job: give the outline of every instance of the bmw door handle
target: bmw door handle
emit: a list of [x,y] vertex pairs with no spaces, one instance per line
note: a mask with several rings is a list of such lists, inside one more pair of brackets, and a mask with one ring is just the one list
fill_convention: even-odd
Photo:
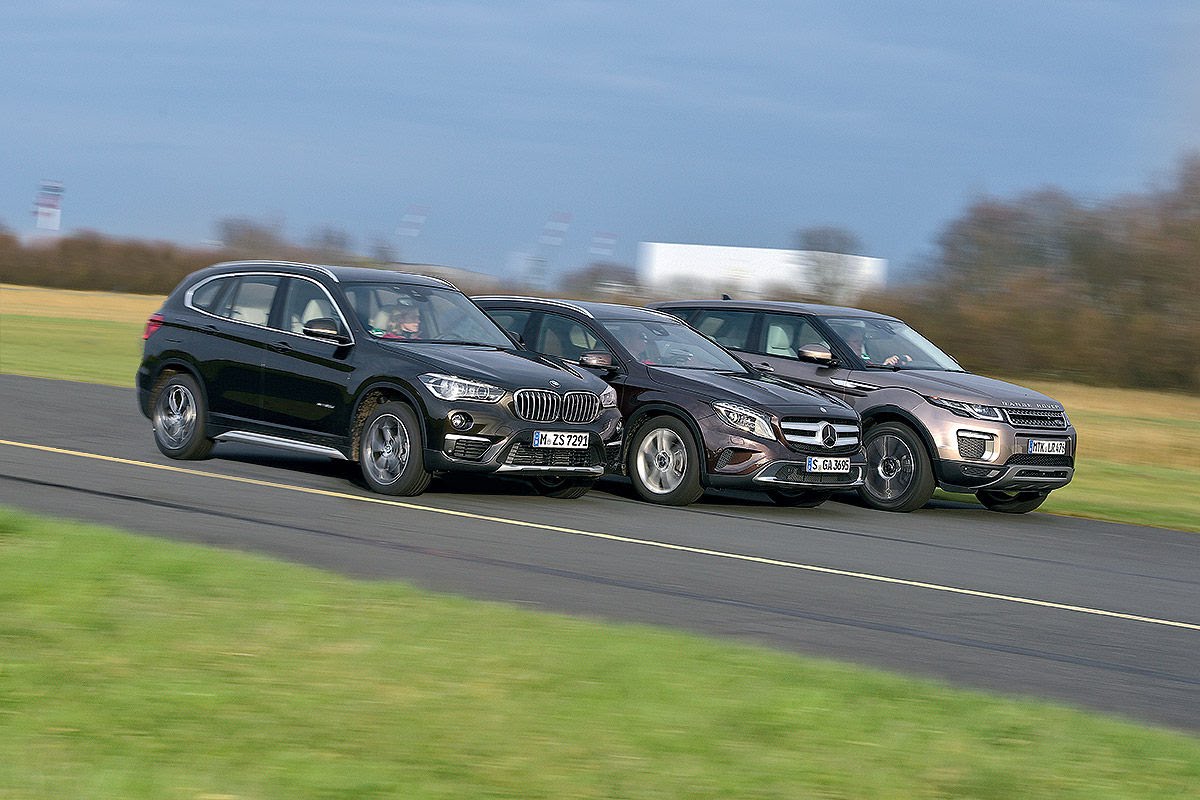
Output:
[[269,349],[279,353],[288,353],[292,351],[292,347],[287,342],[279,341],[280,342],[275,342],[268,345]]

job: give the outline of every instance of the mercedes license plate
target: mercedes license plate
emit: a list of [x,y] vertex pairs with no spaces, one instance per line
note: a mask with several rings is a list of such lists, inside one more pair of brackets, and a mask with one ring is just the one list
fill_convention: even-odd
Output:
[[809,456],[807,459],[806,469],[808,472],[827,473],[842,473],[849,472],[850,468],[850,457],[819,457]]
[[1028,442],[1028,454],[1067,455],[1067,442],[1064,440],[1052,440],[1030,439]]
[[533,435],[533,448],[586,449],[589,444],[589,437],[588,433],[548,431],[535,431]]

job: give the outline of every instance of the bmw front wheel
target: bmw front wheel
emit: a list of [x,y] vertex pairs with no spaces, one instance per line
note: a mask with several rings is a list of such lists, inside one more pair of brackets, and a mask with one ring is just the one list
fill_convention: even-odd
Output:
[[382,494],[401,496],[416,496],[426,489],[431,479],[430,473],[423,466],[423,439],[415,413],[406,403],[388,402],[374,408],[364,422],[360,438],[359,455],[360,467],[365,481],[372,490]]

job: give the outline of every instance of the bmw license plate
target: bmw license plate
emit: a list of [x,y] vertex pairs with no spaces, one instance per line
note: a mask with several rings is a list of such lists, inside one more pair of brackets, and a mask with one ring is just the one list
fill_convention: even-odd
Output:
[[1052,440],[1030,439],[1028,442],[1028,454],[1035,454],[1058,455],[1066,455],[1067,451],[1067,442],[1064,440]]
[[818,457],[808,456],[805,469],[809,472],[826,473],[845,473],[850,471],[850,457]]
[[536,431],[533,434],[533,448],[586,449],[589,444],[589,434],[576,432]]

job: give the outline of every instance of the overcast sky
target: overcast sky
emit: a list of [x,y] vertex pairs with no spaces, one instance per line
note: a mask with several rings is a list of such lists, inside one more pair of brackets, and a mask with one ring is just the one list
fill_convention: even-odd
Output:
[[[33,200],[43,179],[63,182],[63,229],[197,244],[215,237],[217,219],[236,216],[280,224],[285,237],[301,242],[322,225],[345,230],[361,253],[385,241],[404,259],[502,273],[526,254],[542,256],[559,272],[587,264],[597,233],[615,237],[612,260],[633,264],[639,240],[791,248],[799,228],[835,224],[856,233],[868,254],[901,266],[930,251],[942,227],[981,194],[1007,197],[1051,184],[1092,201],[1164,183],[1185,152],[1200,150],[1200,4],[1192,0],[822,2],[490,2],[174,0],[6,1],[1,28],[0,222],[22,235],[33,231]],[[570,215],[561,246],[544,233],[547,220]],[[406,215],[425,216],[417,236],[402,236]]]

